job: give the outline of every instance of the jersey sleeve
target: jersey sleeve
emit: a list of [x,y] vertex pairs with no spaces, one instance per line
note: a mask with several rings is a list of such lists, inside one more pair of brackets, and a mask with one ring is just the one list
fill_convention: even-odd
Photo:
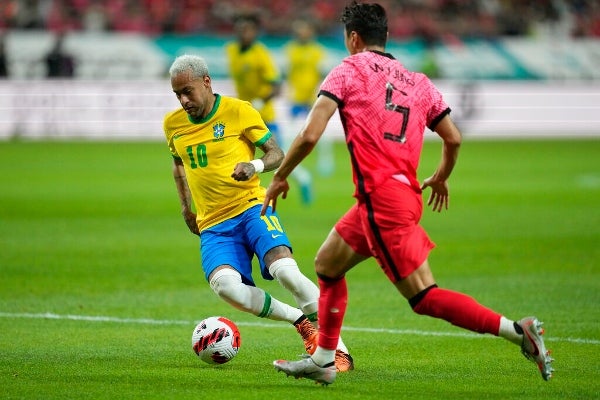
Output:
[[243,134],[250,142],[257,146],[261,145],[271,137],[271,133],[264,122],[259,112],[255,109],[247,102],[243,102],[239,109],[239,120],[244,122],[245,127]]
[[450,113],[450,108],[443,98],[442,94],[428,78],[427,79],[428,85],[427,96],[430,104],[428,113],[426,119],[426,124],[428,128],[434,131],[436,126],[440,122],[443,117]]
[[323,95],[330,98],[338,103],[338,106],[341,106],[345,97],[345,93],[347,85],[346,78],[349,74],[344,63],[331,70],[325,78],[319,90],[319,96]]
[[170,121],[172,117],[172,113],[168,113],[164,118],[163,123],[163,131],[165,135],[170,152],[173,158],[177,159],[181,159],[174,145],[174,139],[173,141],[174,134]]

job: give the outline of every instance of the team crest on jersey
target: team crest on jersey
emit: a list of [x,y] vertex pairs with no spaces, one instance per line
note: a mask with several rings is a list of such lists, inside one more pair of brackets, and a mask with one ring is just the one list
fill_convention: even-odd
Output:
[[213,135],[214,137],[213,142],[225,140],[224,139],[225,124],[223,122],[219,121],[213,125]]

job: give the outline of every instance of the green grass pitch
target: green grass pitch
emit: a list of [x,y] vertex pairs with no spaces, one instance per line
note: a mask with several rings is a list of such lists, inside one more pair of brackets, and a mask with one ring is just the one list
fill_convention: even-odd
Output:
[[[600,140],[480,141],[465,139],[451,182],[451,208],[439,214],[425,209],[422,223],[438,246],[429,257],[439,285],[465,292],[514,320],[532,314],[545,321],[547,346],[554,351],[556,374],[549,383],[542,380],[535,366],[520,354],[518,347],[495,337],[471,334],[442,321],[415,315],[371,260],[348,273],[350,300],[342,334],[355,359],[356,371],[340,375],[333,385],[323,387],[277,374],[270,364],[276,358],[295,359],[303,350],[299,335],[285,323],[259,319],[231,309],[211,292],[200,270],[197,239],[188,232],[179,212],[179,204],[171,174],[171,160],[165,144],[158,142],[0,142],[0,397],[8,399],[285,399],[297,398],[326,399],[586,399],[600,398]],[[318,176],[314,154],[305,163],[314,174],[316,200],[310,208],[301,205],[294,181],[287,200],[279,201],[278,208],[302,270],[314,280],[312,261],[318,246],[336,220],[353,201],[348,157],[341,143],[335,145],[335,173],[327,177]],[[243,342],[237,358],[217,368],[203,364],[192,352],[190,341],[195,322],[209,315],[225,315],[239,324]],[[439,140],[427,140],[420,170],[420,180],[432,173],[441,153]],[[293,301],[275,282],[257,282],[281,300]],[[263,174],[263,184],[269,184],[270,174]]]

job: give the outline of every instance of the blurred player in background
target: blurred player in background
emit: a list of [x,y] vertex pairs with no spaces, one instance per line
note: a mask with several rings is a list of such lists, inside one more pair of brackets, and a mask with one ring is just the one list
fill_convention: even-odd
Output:
[[[326,55],[325,49],[315,40],[315,27],[311,21],[304,19],[298,19],[292,24],[293,38],[285,47],[285,52],[287,60],[287,82],[289,91],[291,132],[299,132],[318,94],[318,88],[324,75],[322,69],[322,65]],[[333,173],[334,163],[331,140],[325,134],[317,149],[317,167],[320,174],[327,177]]]
[[8,67],[8,59],[6,49],[6,43],[5,34],[1,32],[0,33],[0,79],[7,78],[8,78],[9,74]]
[[64,33],[60,33],[55,36],[53,45],[50,51],[46,55],[44,60],[46,65],[47,70],[46,74],[48,78],[73,78],[75,75],[75,69],[76,65],[74,57],[64,50],[64,44],[66,37]]
[[[212,290],[222,299],[236,308],[260,317],[291,322],[303,338],[306,351],[311,353],[315,350],[318,290],[315,284],[301,273],[291,251],[291,245],[276,213],[269,209],[264,216],[260,215],[265,192],[260,184],[259,173],[277,168],[283,158],[283,153],[259,114],[248,102],[214,93],[206,62],[198,56],[185,55],[177,58],[170,67],[171,86],[182,107],[166,115],[164,121],[164,131],[173,159],[173,174],[181,204],[183,217],[190,231],[199,236],[203,270]],[[275,279],[292,294],[299,308],[293,307],[274,298],[268,292],[256,287],[252,275],[252,257],[258,257],[262,278],[269,280]],[[337,370],[342,372],[353,368],[352,360],[341,339],[336,357]],[[257,146],[265,154],[260,158],[254,158]]]
[[[281,93],[281,78],[279,70],[271,55],[265,45],[257,40],[260,29],[260,20],[258,16],[253,14],[243,14],[235,18],[234,24],[237,40],[226,44],[226,51],[229,63],[229,71],[239,98],[250,102],[259,112],[270,131],[274,134],[280,146],[285,147],[285,141],[277,123],[275,104],[275,98]],[[301,198],[304,204],[309,204],[312,200],[312,190],[310,174],[301,170],[293,176],[298,181],[301,191]]]
[[[351,158],[356,202],[335,225],[317,253],[315,267],[320,287],[318,348],[312,356],[298,361],[275,360],[275,368],[297,378],[304,377],[328,385],[335,381],[334,355],[348,300],[348,294],[345,274],[362,261],[374,257],[390,280],[416,313],[446,320],[456,326],[479,333],[486,333],[502,337],[520,346],[523,354],[536,364],[545,380],[552,376],[551,358],[546,350],[542,336],[541,322],[535,317],[527,317],[515,322],[484,306],[465,294],[438,287],[428,263],[428,255],[434,244],[420,224],[423,206],[422,191],[428,187],[432,190],[428,203],[437,212],[448,207],[449,195],[448,180],[457,160],[462,135],[449,117],[450,110],[439,91],[425,75],[409,71],[385,49],[388,33],[386,11],[378,4],[360,4],[353,2],[345,8],[341,20],[344,24],[344,37],[349,56],[328,74],[321,86],[319,96],[302,131],[296,137],[267,190],[263,211],[271,204],[275,210],[277,197],[290,189],[285,178],[314,148],[331,118],[338,109],[343,122],[347,146]],[[437,133],[443,141],[441,160],[434,174],[419,184],[417,172],[426,127]]]

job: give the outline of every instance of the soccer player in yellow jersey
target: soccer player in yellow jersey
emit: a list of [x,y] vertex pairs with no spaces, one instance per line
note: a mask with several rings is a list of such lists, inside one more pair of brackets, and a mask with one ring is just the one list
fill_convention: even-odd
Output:
[[[260,29],[260,20],[256,14],[241,14],[235,18],[234,23],[237,40],[227,43],[225,48],[229,64],[229,71],[239,98],[250,102],[260,113],[268,128],[275,136],[280,146],[285,147],[285,139],[280,131],[276,118],[275,99],[281,92],[281,76],[277,66],[266,46],[257,40]],[[312,199],[311,179],[309,174],[301,169],[293,175],[300,185],[302,200],[305,204],[311,203]]]
[[318,88],[324,76],[321,70],[321,65],[325,57],[325,52],[323,48],[314,38],[314,28],[310,21],[301,19],[296,21],[291,25],[295,37],[284,47],[288,62],[287,81],[290,92],[290,99],[292,103],[291,111],[292,115],[303,114],[307,114],[316,99],[318,92]]
[[[271,210],[261,217],[261,206],[265,198],[265,189],[260,185],[259,172],[277,169],[283,158],[283,153],[259,114],[248,102],[213,93],[211,81],[206,63],[200,56],[185,55],[176,58],[170,68],[171,86],[182,107],[165,115],[163,128],[173,160],[173,172],[185,222],[192,233],[199,235],[203,271],[213,291],[222,299],[238,309],[260,317],[291,322],[303,338],[306,351],[310,353],[315,349],[318,289],[314,283],[301,273],[292,255],[291,245],[277,214]],[[270,294],[255,286],[252,274],[252,257],[258,257],[262,278],[269,280],[275,279],[292,294],[299,308],[293,307],[274,298]],[[339,372],[353,368],[352,360],[341,340],[337,364]],[[262,158],[254,158],[257,146],[263,152]]]
[[[304,19],[298,19],[292,23],[293,38],[285,45],[285,52],[287,60],[287,82],[290,105],[290,113],[291,131],[295,133],[300,131],[309,112],[317,97],[318,89],[324,75],[322,65],[326,55],[325,50],[315,38],[315,26],[311,21]],[[319,173],[324,176],[332,175],[334,166],[331,140],[325,136],[319,144],[317,155],[317,165]]]
[[251,14],[244,14],[237,17],[234,22],[237,40],[227,43],[225,48],[229,64],[229,70],[238,98],[251,102],[258,111],[269,129],[275,134],[279,134],[276,122],[276,116],[274,102],[275,97],[280,94],[281,86],[281,78],[279,70],[271,55],[265,45],[257,40],[260,24],[258,16]]

